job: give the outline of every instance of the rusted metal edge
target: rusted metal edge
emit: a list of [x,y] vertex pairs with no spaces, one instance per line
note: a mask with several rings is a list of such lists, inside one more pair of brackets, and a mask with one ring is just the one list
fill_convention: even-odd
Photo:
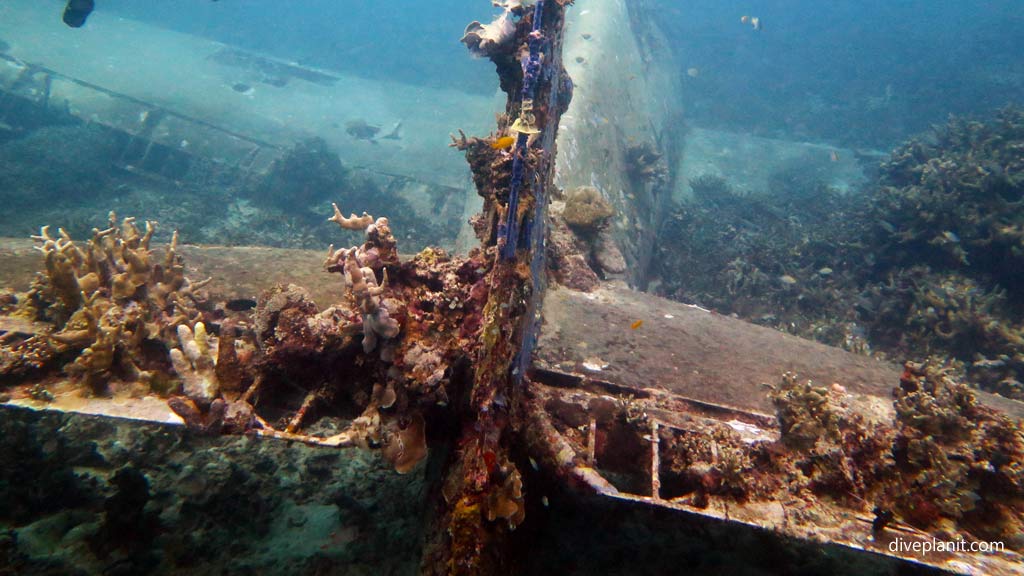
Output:
[[[708,518],[772,532],[782,537],[815,543],[821,542],[918,565],[964,574],[1020,575],[1024,557],[1013,552],[965,552],[958,554],[935,552],[913,555],[910,550],[901,553],[888,547],[894,537],[913,543],[934,540],[933,535],[899,523],[888,524],[885,534],[875,536],[872,518],[849,511],[839,511],[844,520],[840,525],[827,527],[790,521],[791,514],[785,503],[778,501],[733,502],[726,500],[712,500],[703,509],[685,503],[686,497],[664,498],[660,496],[660,457],[657,429],[664,427],[692,434],[701,434],[699,427],[684,428],[662,420],[648,410],[651,443],[650,472],[651,495],[636,494],[616,488],[600,471],[600,466],[590,458],[594,433],[589,431],[585,455],[581,454],[553,423],[554,416],[544,407],[544,401],[574,388],[566,385],[568,374],[563,376],[554,387],[540,382],[533,382],[534,393],[525,406],[524,426],[520,431],[533,458],[537,458],[536,468],[553,475],[578,494],[610,498],[654,508],[671,510],[699,518]],[[725,418],[745,415],[775,427],[775,418],[726,408],[712,413],[705,412],[698,401],[693,416],[725,422]],[[599,395],[618,388],[579,378],[584,387],[573,391],[588,395]],[[635,389],[626,389],[630,395]]]

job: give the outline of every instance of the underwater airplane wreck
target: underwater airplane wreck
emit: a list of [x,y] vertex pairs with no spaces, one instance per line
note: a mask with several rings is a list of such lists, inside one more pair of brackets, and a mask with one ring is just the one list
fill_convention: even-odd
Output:
[[[585,99],[561,62],[569,0],[504,1],[493,23],[471,22],[461,40],[473,54],[493,60],[508,103],[488,135],[453,134],[450,145],[467,159],[482,207],[470,222],[479,245],[460,257],[434,247],[406,254],[388,216],[337,203],[323,218],[361,243],[318,251],[192,245],[176,232],[167,244],[154,240],[159,224],[111,212],[107,226],[82,239],[45,225],[32,239],[1,242],[0,355],[3,516],[0,562],[18,573],[205,573],[654,574],[685,566],[710,572],[734,562],[790,572],[1018,574],[1022,572],[1024,480],[1021,403],[965,387],[931,364],[883,362],[627,288],[639,252],[650,249],[650,235],[632,237],[622,251],[603,222],[642,210],[603,200],[586,187],[560,190],[563,152],[582,165],[588,152],[561,148],[561,118]],[[934,541],[1006,541],[1004,550],[934,549]],[[649,182],[659,170],[654,150],[632,150],[640,179]],[[260,153],[238,153],[249,162],[272,148],[237,138]],[[44,71],[21,74],[22,86]]]

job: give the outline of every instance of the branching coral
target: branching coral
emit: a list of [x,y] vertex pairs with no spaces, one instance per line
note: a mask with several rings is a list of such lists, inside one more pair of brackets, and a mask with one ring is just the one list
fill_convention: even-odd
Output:
[[1024,325],[1014,321],[1014,307],[1003,289],[989,289],[972,278],[956,273],[939,274],[924,266],[917,266],[893,273],[886,283],[868,287],[861,295],[861,300],[869,309],[864,314],[872,319],[872,336],[878,343],[892,343],[922,356],[947,354],[963,364],[963,371],[970,381],[980,384],[983,388],[1016,398],[1024,396],[1024,386],[1020,382],[1024,369]]
[[[47,226],[34,238],[44,257],[45,273],[39,275],[28,294],[20,300],[12,315],[46,326],[27,340],[4,343],[4,347],[18,347],[32,350],[36,369],[54,365],[58,359],[73,359],[66,365],[67,372],[78,377],[94,392],[104,393],[111,378],[121,377],[129,381],[147,381],[151,376],[150,369],[161,364],[164,360],[148,352],[147,342],[156,342],[165,348],[174,345],[177,325],[198,321],[206,304],[206,298],[201,289],[208,281],[192,282],[187,279],[177,251],[178,238],[176,232],[161,261],[154,259],[150,245],[155,229],[155,222],[145,222],[145,233],[137,227],[134,218],[117,219],[112,212],[108,228],[94,231],[91,239],[82,245],[74,241],[61,229],[55,237]],[[24,363],[13,368],[23,371]]]
[[857,508],[871,503],[876,515],[885,514],[924,530],[966,534],[967,538],[1007,541],[1007,546],[1020,547],[1024,542],[1011,540],[1024,526],[1019,504],[1024,493],[1024,431],[1020,425],[978,403],[971,388],[951,378],[952,371],[936,363],[907,363],[894,397],[895,418],[891,421],[863,417],[864,408],[851,405],[843,390],[817,388],[787,376],[772,394],[782,431],[782,442],[791,450],[786,454],[776,449],[770,461],[780,471],[799,470],[791,489],[806,487]]
[[335,222],[343,229],[348,230],[365,231],[368,226],[374,222],[373,218],[365,212],[361,216],[357,217],[354,213],[347,218],[345,218],[335,202],[331,204],[335,214],[327,221]]
[[753,321],[840,345],[849,334],[846,325],[857,318],[850,306],[854,296],[846,291],[856,265],[863,261],[859,236],[863,234],[861,218],[853,200],[826,189],[814,191],[789,190],[776,196],[741,194],[718,177],[706,176],[690,179],[693,197],[670,215],[660,235],[659,257],[654,260],[662,281],[658,291],[669,297],[744,317]]
[[[775,406],[781,434],[780,443],[789,449],[793,460],[785,464],[800,471],[791,487],[794,493],[806,488],[820,495],[824,495],[851,504],[861,503],[872,496],[879,485],[892,477],[892,461],[888,454],[891,444],[891,428],[884,422],[877,421],[876,417],[864,418],[864,408],[853,405],[845,389],[837,384],[827,387],[815,386],[812,382],[799,380],[795,375],[787,373],[769,395]],[[762,455],[777,461],[768,446]]]
[[659,439],[663,448],[659,472],[662,478],[660,496],[666,498],[682,498],[697,507],[707,507],[710,497],[720,496],[744,500],[749,495],[758,491],[754,471],[756,464],[749,449],[735,431],[725,426],[717,426],[699,431],[678,431],[662,427],[659,432]]
[[[648,417],[666,402],[626,396],[615,402],[581,389],[539,386],[538,396],[565,449],[544,432],[540,441],[555,461],[586,461],[619,490],[693,507],[727,511],[735,501],[759,510],[762,505],[781,506],[796,523],[823,528],[839,518],[873,522],[875,538],[889,528],[950,539],[1003,541],[1009,549],[1024,550],[1024,509],[1024,427],[977,401],[971,388],[953,379],[950,371],[938,364],[906,364],[890,411],[882,398],[852,394],[839,385],[820,386],[787,373],[769,394],[776,407],[778,440],[758,426],[666,409],[673,422],[659,422],[654,433]],[[647,444],[653,442],[656,456],[646,460]],[[654,472],[645,474],[647,461]]]
[[788,373],[783,376],[782,384],[772,391],[771,398],[776,408],[782,435],[782,441],[790,446],[800,448],[809,448],[819,440],[835,439],[838,432],[839,418],[829,400],[829,389],[821,387],[816,387],[809,381],[800,382],[794,374]]
[[1013,232],[1023,224],[1021,207],[1024,200],[1024,110],[1006,109],[994,121],[984,122],[953,118],[947,125],[937,128],[932,142],[913,140],[894,152],[891,159],[882,165],[882,186],[877,194],[876,215],[889,224],[888,239],[895,247],[886,258],[895,261],[924,261],[936,267],[959,269],[971,267],[989,269],[1003,283],[1019,279],[1021,249],[1020,236]]

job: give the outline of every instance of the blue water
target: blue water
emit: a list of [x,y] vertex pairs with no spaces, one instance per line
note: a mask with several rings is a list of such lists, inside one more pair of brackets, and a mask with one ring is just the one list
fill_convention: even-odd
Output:
[[[934,123],[944,123],[949,114],[985,114],[1024,97],[1024,5],[1018,0],[967,1],[941,0],[886,1],[876,0],[825,2],[810,0],[763,0],[748,2],[724,2],[717,0],[661,1],[662,21],[679,55],[683,71],[694,66],[699,72],[697,79],[684,75],[686,117],[695,124],[790,138],[824,140],[845,146],[889,147]],[[739,22],[742,15],[758,16],[764,25],[761,32]]]
[[486,18],[490,11],[488,3],[463,0],[436,0],[428,4],[406,0],[382,2],[375,0],[230,0],[184,0],[172,2],[140,2],[136,0],[99,0],[97,9],[152,23],[159,26],[218,40],[233,45],[263,52],[311,66],[428,86],[455,86],[466,91],[490,94],[494,91],[492,66],[485,61],[468,58],[459,40],[468,21]]
[[[983,114],[1021,99],[1024,91],[1024,14],[1020,0],[859,1],[771,0],[728,2],[717,0],[660,0],[649,3],[677,53],[685,88],[680,96],[691,124],[793,139],[821,140],[844,146],[886,149],[952,114]],[[493,92],[490,63],[468,58],[458,40],[466,22],[488,17],[488,3],[463,0],[412,1],[262,0],[183,0],[171,3],[101,0],[98,9],[272,54],[312,66],[423,85],[456,87],[471,92]],[[760,32],[739,21],[742,15],[758,16],[764,25]],[[586,0],[578,1],[574,10],[588,9]],[[685,73],[695,67],[696,79]]]

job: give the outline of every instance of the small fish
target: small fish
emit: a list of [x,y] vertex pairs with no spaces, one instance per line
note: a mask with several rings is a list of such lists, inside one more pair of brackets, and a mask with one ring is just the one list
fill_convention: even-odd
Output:
[[831,149],[830,154],[830,160],[833,162],[837,162],[841,159],[837,151]]
[[740,19],[741,23],[746,24],[750,24],[755,31],[761,31],[763,26],[759,17],[753,16],[743,15]]
[[630,326],[631,330],[636,330],[640,328],[643,324],[643,320],[635,320]]
[[687,75],[692,78],[696,78],[700,75],[700,71],[697,67],[692,67],[687,69]]
[[791,286],[797,284],[798,280],[790,275],[786,274],[779,277],[780,282],[786,285]]
[[493,149],[498,150],[506,149],[512,146],[516,141],[516,137],[512,136],[503,136],[490,143],[490,147]]
[[942,232],[942,236],[948,241],[954,243],[959,243],[960,239],[956,233],[952,231],[946,231]]
[[369,125],[365,120],[359,119],[346,122],[345,127],[346,132],[355,139],[374,142],[381,128],[378,126]]
[[833,273],[833,269],[829,267],[824,267],[818,270],[818,274],[821,276],[829,276]]

